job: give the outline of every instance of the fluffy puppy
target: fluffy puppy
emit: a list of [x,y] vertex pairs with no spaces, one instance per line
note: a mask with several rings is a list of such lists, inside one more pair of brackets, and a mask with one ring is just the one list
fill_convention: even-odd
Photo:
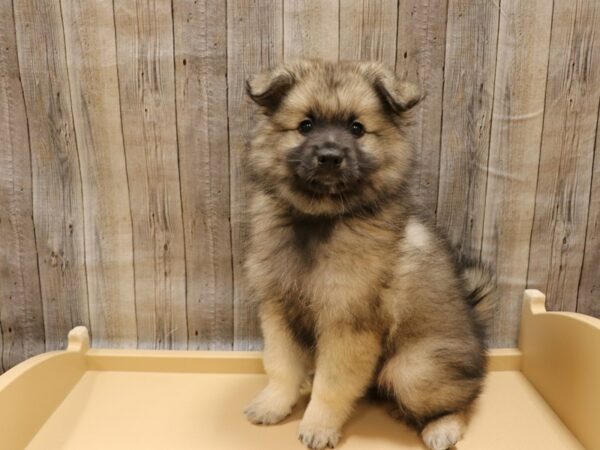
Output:
[[258,300],[264,343],[264,366],[270,382],[245,411],[247,418],[255,424],[273,424],[285,418],[291,411],[309,374],[314,374],[311,398],[299,428],[299,439],[312,450],[335,446],[357,400],[370,388],[395,401],[402,418],[418,429],[430,450],[451,448],[461,437],[465,426],[464,414],[480,392],[486,369],[484,334],[477,310],[490,301],[490,278],[480,269],[459,264],[451,249],[419,211],[411,190],[411,175],[415,169],[412,149],[407,137],[408,113],[422,99],[418,88],[399,80],[379,63],[352,62],[332,63],[313,60],[286,64],[248,80],[247,94],[260,106],[256,129],[246,156],[249,180],[251,232],[244,266],[251,295]]

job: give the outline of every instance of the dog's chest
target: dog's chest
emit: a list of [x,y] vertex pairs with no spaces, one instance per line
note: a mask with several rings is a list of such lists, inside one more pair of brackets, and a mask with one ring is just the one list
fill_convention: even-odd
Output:
[[332,219],[309,220],[296,220],[286,227],[284,247],[290,252],[306,272],[311,271],[328,254],[328,250],[335,246],[335,240],[340,236],[340,230],[336,233],[337,222]]
[[283,221],[275,226],[255,230],[251,247],[250,281],[260,287],[259,295],[264,299],[281,303],[282,311],[290,328],[299,342],[304,346],[311,347],[315,345],[315,336],[325,327],[347,325],[372,316],[377,305],[381,281],[390,266],[390,245],[388,241],[357,224],[331,220],[299,220],[295,221]]
[[389,261],[390,246],[359,226],[332,219],[307,219],[283,222],[278,226],[262,232],[255,236],[255,247],[259,254],[255,259],[261,267],[259,273],[268,281],[268,285],[276,287],[282,294],[292,297],[294,293],[299,293],[303,299],[314,310],[324,306],[331,312],[338,308],[342,309],[357,298],[369,296],[378,285]]
[[282,286],[290,286],[305,293],[317,293],[326,282],[339,279],[339,275],[346,273],[351,264],[356,262],[356,255],[352,250],[352,246],[345,228],[344,224],[333,219],[308,219],[290,221],[282,225],[277,233],[263,236],[270,256],[267,260],[270,266],[269,270],[276,276]]

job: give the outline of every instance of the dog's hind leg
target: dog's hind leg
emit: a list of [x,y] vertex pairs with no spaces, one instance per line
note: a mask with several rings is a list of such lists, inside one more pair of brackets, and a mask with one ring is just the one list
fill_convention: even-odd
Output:
[[402,346],[396,354],[385,363],[378,376],[379,388],[395,397],[401,414],[405,420],[419,430],[426,445],[432,450],[445,450],[454,446],[462,437],[466,424],[464,412],[468,409],[479,394],[485,372],[485,363],[477,353],[466,350],[464,343],[435,339],[423,339],[418,341]]

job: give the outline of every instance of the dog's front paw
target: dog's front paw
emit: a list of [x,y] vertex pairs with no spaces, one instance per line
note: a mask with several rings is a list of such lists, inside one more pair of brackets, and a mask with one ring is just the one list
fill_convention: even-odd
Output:
[[315,450],[319,450],[327,448],[334,448],[339,441],[341,434],[338,429],[315,425],[309,425],[302,422],[299,429],[299,440],[310,449]]
[[266,425],[278,423],[286,417],[290,415],[295,402],[295,400],[283,398],[267,387],[250,403],[244,411],[247,419],[254,424],[261,424]]

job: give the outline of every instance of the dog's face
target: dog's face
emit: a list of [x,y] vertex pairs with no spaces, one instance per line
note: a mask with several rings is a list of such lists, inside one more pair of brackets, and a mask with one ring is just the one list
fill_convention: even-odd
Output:
[[263,189],[283,199],[300,212],[313,215],[337,215],[374,205],[384,196],[401,187],[411,165],[411,152],[404,132],[406,112],[420,100],[420,94],[414,86],[398,81],[393,74],[377,63],[328,63],[317,61],[299,61],[251,78],[247,85],[249,96],[262,107],[262,114],[247,159],[250,171],[255,179]]

